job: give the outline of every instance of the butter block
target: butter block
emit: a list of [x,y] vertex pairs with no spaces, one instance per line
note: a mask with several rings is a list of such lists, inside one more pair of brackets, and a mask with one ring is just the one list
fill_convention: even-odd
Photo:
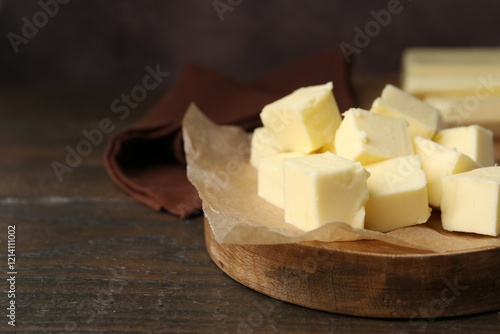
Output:
[[371,111],[383,115],[402,118],[408,122],[408,130],[411,137],[419,136],[430,139],[434,135],[438,125],[439,112],[436,108],[425,102],[412,96],[398,88],[388,83],[383,90],[380,98],[375,99],[371,107]]
[[439,131],[432,140],[438,143],[449,148],[455,149],[460,152],[468,156],[482,167],[494,166],[495,162],[494,151],[493,133],[489,130],[477,125],[471,125],[471,126],[451,128]]
[[487,91],[482,91],[476,95],[471,95],[467,96],[457,95],[435,96],[425,96],[424,100],[438,109],[442,119],[448,127],[454,127],[468,125],[480,125],[494,132],[495,136],[500,136],[500,96],[489,96]]
[[369,174],[360,164],[343,158],[331,153],[324,153],[284,160],[284,189],[285,197],[284,204],[285,222],[293,225],[302,230],[307,231],[315,229],[327,223],[334,222],[343,222],[357,228],[363,228],[365,215],[365,204],[368,199],[367,179]]
[[415,137],[413,140],[415,151],[420,157],[422,168],[426,175],[429,204],[434,207],[439,208],[441,204],[442,184],[443,177],[472,170],[480,166],[466,155],[427,139],[420,137]]
[[261,158],[258,165],[258,195],[265,200],[274,205],[280,208],[284,209],[284,192],[283,185],[284,181],[283,162],[286,159],[304,156],[304,154],[293,152],[289,152],[263,157]]
[[407,127],[407,122],[403,119],[386,116],[356,108],[351,108],[343,114],[344,118],[336,134],[335,141],[335,146],[336,154],[348,159],[355,161],[360,162],[364,165],[400,156],[412,155],[413,151],[412,144]]
[[445,230],[451,231],[468,232],[494,236],[500,236],[500,213],[499,209],[500,197],[500,167],[485,167],[443,178],[443,188],[441,209],[442,213],[442,225]]
[[272,132],[277,144],[277,148],[283,151],[291,151],[305,153],[309,153],[315,151],[334,139],[335,133],[341,121],[341,117],[332,90],[334,85],[330,82],[323,85],[313,86],[301,88],[286,96],[264,107],[260,115],[265,128],[269,129]]
[[272,134],[269,130],[263,127],[260,127],[255,129],[252,135],[251,141],[250,160],[251,165],[258,169],[258,163],[260,158],[281,153],[281,151],[276,148],[276,144]]
[[365,228],[381,232],[388,232],[395,229],[409,226],[424,223],[429,219],[431,212],[428,202],[426,183],[426,176],[420,165],[420,159],[418,155],[412,155],[387,160],[365,166],[370,175],[367,182],[369,194],[369,198],[366,204]]
[[465,95],[473,95],[479,87],[486,87],[495,95],[500,94],[500,48],[412,48],[405,50],[402,58],[403,78],[403,89],[413,95],[424,96],[429,94],[438,95],[443,95],[459,93]]

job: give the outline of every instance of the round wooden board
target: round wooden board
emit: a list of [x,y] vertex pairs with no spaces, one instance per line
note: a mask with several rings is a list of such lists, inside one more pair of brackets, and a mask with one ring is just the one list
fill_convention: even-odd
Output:
[[205,217],[205,235],[207,251],[216,265],[228,275],[245,286],[280,300],[311,308],[330,312],[360,316],[386,318],[429,318],[465,315],[500,309],[500,248],[469,252],[438,254],[392,245],[383,242],[370,240],[350,242],[311,242],[271,245],[247,245],[221,244],[216,241],[208,222]]

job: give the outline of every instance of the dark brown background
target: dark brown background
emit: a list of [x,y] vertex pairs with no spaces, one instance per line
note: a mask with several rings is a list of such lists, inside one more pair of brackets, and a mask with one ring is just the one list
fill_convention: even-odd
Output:
[[[0,82],[9,85],[14,83],[49,86],[63,85],[67,88],[104,89],[108,87],[128,88],[142,78],[145,66],[160,63],[162,69],[171,73],[173,80],[187,60],[196,60],[231,75],[244,79],[253,77],[283,62],[314,52],[336,47],[343,41],[353,43],[355,25],[362,28],[373,19],[369,11],[387,9],[388,1],[372,1],[282,0],[269,2],[244,0],[230,12],[225,12],[224,21],[220,21],[211,0],[159,1],[119,1],[73,0],[61,6],[58,14],[48,22],[28,44],[20,46],[20,52],[15,54],[6,36],[10,32],[20,34],[23,15],[29,19],[40,9],[37,1],[1,0],[3,4],[0,10]],[[357,72],[385,72],[398,70],[401,50],[409,46],[421,46],[500,45],[500,2],[491,0],[460,1],[452,0],[422,1],[401,0],[402,12],[392,17],[391,23],[362,50],[354,67]]]

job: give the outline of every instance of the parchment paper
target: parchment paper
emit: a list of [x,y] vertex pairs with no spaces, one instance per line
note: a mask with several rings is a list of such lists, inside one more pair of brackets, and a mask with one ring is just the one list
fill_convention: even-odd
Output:
[[385,233],[353,228],[344,223],[330,223],[310,232],[304,232],[284,222],[284,211],[268,203],[257,195],[257,170],[249,164],[250,142],[251,136],[239,127],[213,124],[195,105],[191,104],[183,120],[183,135],[187,164],[187,177],[197,189],[203,202],[203,210],[210,224],[216,239],[220,243],[247,244],[273,244],[315,240],[324,242],[351,241],[365,239],[375,239],[402,246],[432,251],[439,253],[478,250],[500,246],[500,238],[464,233],[447,232],[442,229],[439,218],[439,212],[435,213],[426,224],[404,228]]

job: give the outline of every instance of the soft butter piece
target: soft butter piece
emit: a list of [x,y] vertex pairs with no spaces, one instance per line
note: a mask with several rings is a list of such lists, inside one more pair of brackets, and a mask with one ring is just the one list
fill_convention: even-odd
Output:
[[309,153],[318,149],[333,140],[336,131],[341,121],[341,117],[332,90],[334,85],[330,82],[323,85],[313,86],[301,88],[286,96],[264,107],[260,115],[262,121],[265,127],[272,132],[279,149],[283,151],[291,151],[305,153]]
[[400,156],[412,155],[413,151],[412,144],[407,127],[407,122],[403,119],[391,117],[374,113],[358,108],[351,108],[343,114],[344,118],[336,134],[335,141],[335,150],[338,155],[354,161],[360,162],[364,165]]
[[367,179],[369,174],[360,164],[338,156],[332,153],[324,153],[284,160],[284,191],[285,197],[284,204],[285,222],[289,223],[304,231],[312,230],[331,222],[343,222],[357,228],[364,228],[365,204],[368,199]]
[[274,205],[280,208],[284,209],[284,194],[283,185],[284,181],[283,162],[286,159],[304,156],[304,154],[293,152],[286,153],[282,153],[263,157],[259,160],[258,169],[258,195],[265,200]]
[[458,127],[441,130],[434,136],[433,141],[449,148],[455,149],[461,153],[465,154],[480,165],[479,166],[484,167],[493,166],[495,163],[494,151],[493,132],[475,124],[470,126]]
[[250,161],[251,165],[257,169],[260,158],[281,153],[281,151],[276,148],[276,144],[271,131],[263,127],[259,127],[254,130],[251,140]]
[[365,166],[370,175],[367,182],[369,193],[369,199],[366,204],[365,228],[381,232],[387,232],[395,229],[409,226],[424,223],[429,219],[431,212],[428,202],[425,174],[421,167],[419,155],[412,155],[387,160]]
[[442,184],[443,177],[472,170],[480,166],[468,156],[457,151],[446,147],[430,140],[416,136],[413,140],[415,151],[420,157],[422,168],[426,175],[429,204],[434,207],[439,208],[441,204]]
[[412,96],[398,88],[389,84],[384,88],[380,97],[374,100],[370,111],[383,115],[402,118],[408,122],[408,130],[411,137],[420,136],[426,138],[431,139],[437,128],[438,124],[439,112],[436,108],[425,102]]
[[442,199],[441,207],[442,215],[442,225],[445,230],[451,231],[468,232],[494,236],[500,235],[500,213],[499,209],[500,197],[500,167],[485,167],[446,177],[443,180]]

